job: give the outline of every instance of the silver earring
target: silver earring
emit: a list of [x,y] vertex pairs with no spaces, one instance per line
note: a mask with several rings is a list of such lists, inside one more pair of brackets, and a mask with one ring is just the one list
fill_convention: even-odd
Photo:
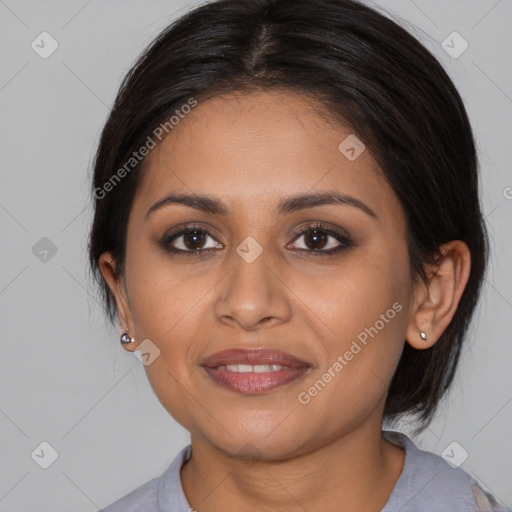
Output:
[[123,344],[135,343],[135,339],[133,337],[129,337],[128,332],[129,332],[129,328],[126,328],[126,331],[121,335],[120,342]]
[[421,331],[420,334],[420,338],[423,340],[427,340],[427,336],[425,332]]

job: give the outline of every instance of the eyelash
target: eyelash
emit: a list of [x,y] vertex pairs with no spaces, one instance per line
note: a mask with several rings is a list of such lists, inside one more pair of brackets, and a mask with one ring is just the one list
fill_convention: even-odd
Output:
[[299,249],[297,250],[306,252],[313,256],[334,256],[341,251],[354,245],[348,236],[320,222],[303,227],[294,233],[294,243],[303,235],[311,232],[317,230],[337,240],[341,244],[333,249],[326,250],[318,249],[319,250],[309,249]]
[[[293,244],[303,235],[313,231],[317,230],[335,239],[342,244],[330,250],[298,249],[297,250],[306,252],[314,256],[334,256],[339,252],[354,245],[349,237],[336,230],[331,228],[320,222],[306,226],[293,233]],[[188,250],[176,249],[171,246],[171,243],[178,238],[191,232],[198,231],[205,234],[208,237],[214,238],[210,232],[199,225],[193,224],[182,228],[171,233],[165,235],[159,243],[166,251],[179,256],[183,255],[185,256],[200,257],[207,253],[213,253],[219,249],[204,249]]]

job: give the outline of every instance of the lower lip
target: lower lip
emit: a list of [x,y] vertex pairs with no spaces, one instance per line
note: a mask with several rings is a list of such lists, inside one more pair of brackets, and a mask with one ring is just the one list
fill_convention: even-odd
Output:
[[271,390],[279,386],[292,383],[298,380],[308,372],[309,367],[291,368],[270,372],[257,373],[251,372],[236,372],[214,368],[203,367],[205,370],[216,383],[233,391],[248,394],[257,394]]

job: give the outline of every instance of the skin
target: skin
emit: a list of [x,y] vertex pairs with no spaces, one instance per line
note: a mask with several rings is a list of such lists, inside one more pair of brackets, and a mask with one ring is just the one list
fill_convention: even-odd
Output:
[[[145,368],[153,390],[166,410],[191,433],[193,456],[180,472],[187,500],[198,512],[279,510],[378,511],[385,505],[403,469],[404,451],[381,438],[384,401],[405,342],[420,350],[434,345],[451,320],[469,276],[470,256],[467,246],[459,240],[442,245],[437,272],[430,271],[429,286],[410,279],[403,210],[367,148],[355,161],[349,161],[337,148],[352,130],[327,120],[317,104],[293,93],[261,91],[215,98],[198,104],[151,153],[148,168],[133,202],[127,227],[126,272],[117,279],[114,275],[115,262],[108,252],[99,258],[103,276],[115,296],[122,332],[127,326],[137,342],[124,348],[133,351],[146,338],[157,346],[161,354]],[[309,373],[295,382],[258,395],[238,393],[215,384],[199,365],[203,357],[231,347],[264,347],[282,350],[310,363]],[[403,307],[306,406],[297,401],[299,393],[308,390],[349,348],[360,332],[371,326],[397,302]],[[347,204],[327,204],[277,216],[275,210],[280,199],[289,195],[334,190],[357,198],[374,211],[376,217]],[[167,253],[158,242],[180,224],[195,222],[211,233],[202,246],[217,250],[201,256]],[[293,236],[296,230],[319,221],[350,236],[353,245],[332,256],[310,254],[311,235]],[[224,201],[228,214],[205,213],[181,204],[168,204],[145,218],[148,208],[170,192],[204,194]],[[250,235],[264,250],[251,264],[238,255],[235,249]],[[323,251],[341,244],[330,235]],[[186,250],[183,235],[173,245]],[[419,331],[427,332],[427,341],[420,339]]]

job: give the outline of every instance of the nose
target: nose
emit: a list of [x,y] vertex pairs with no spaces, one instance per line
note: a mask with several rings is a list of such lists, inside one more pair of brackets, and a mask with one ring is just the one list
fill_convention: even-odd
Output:
[[234,251],[232,256],[233,266],[231,270],[218,286],[219,294],[215,304],[215,313],[219,322],[242,328],[249,331],[258,329],[264,326],[268,327],[289,321],[292,311],[289,289],[284,282],[282,274],[270,260],[270,255],[265,250],[252,262],[246,261]]

